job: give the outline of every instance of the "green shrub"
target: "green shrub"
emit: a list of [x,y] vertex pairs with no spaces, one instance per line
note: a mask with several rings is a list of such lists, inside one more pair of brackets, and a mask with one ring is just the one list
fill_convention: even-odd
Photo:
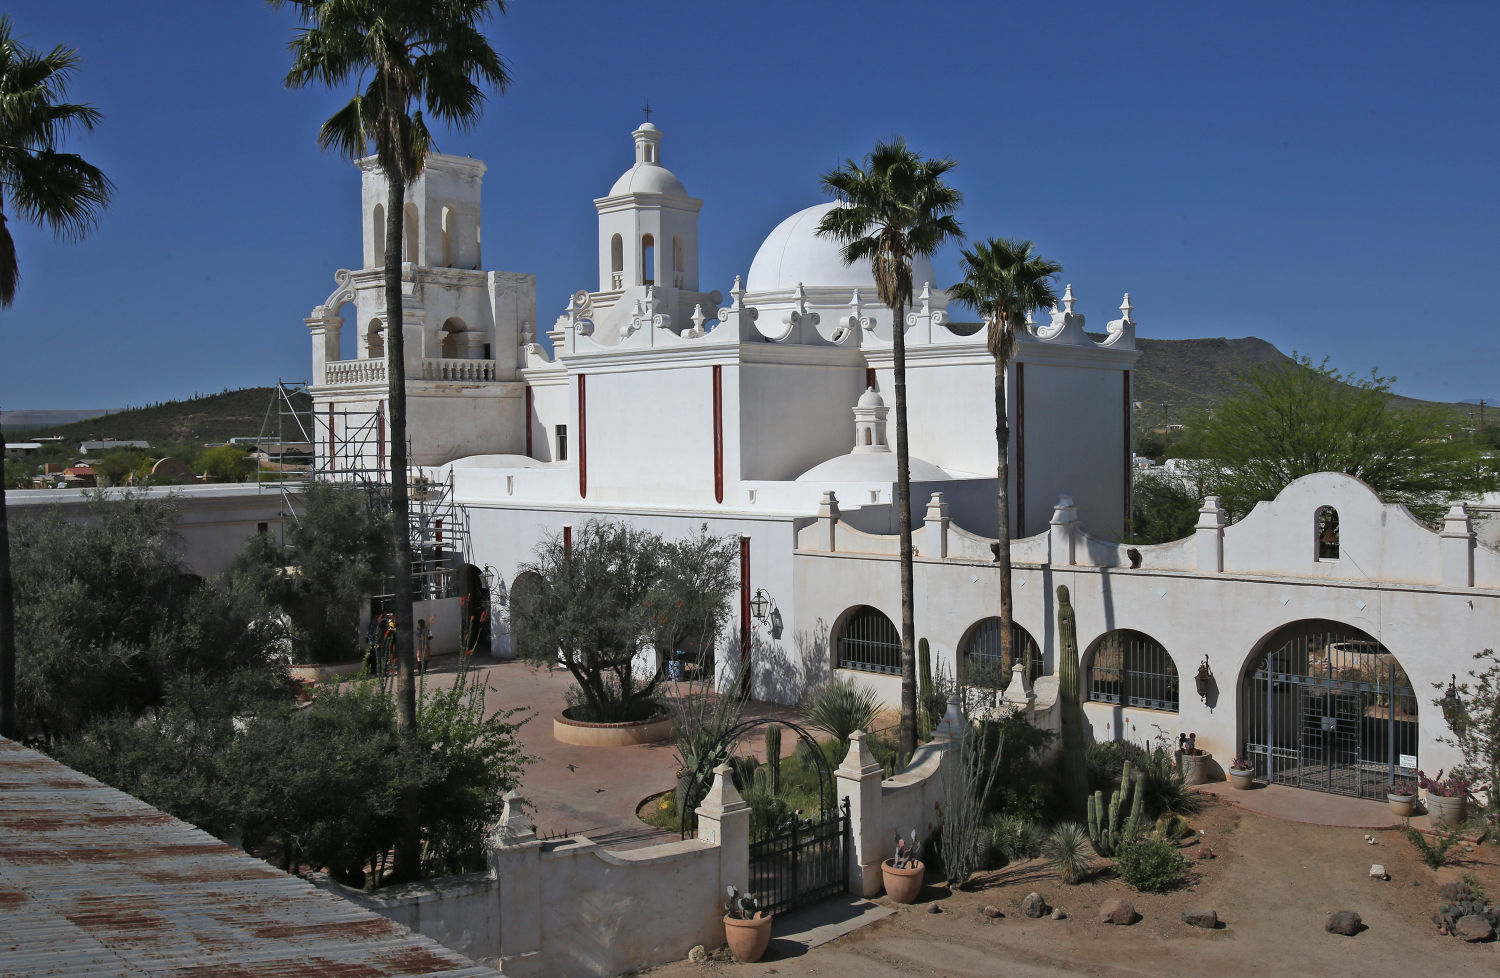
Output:
[[1044,838],[1037,824],[1021,816],[1010,814],[1001,814],[991,818],[988,826],[990,837],[990,848],[994,856],[1006,862],[1019,861],[1034,858],[1041,854]]
[[1080,883],[1089,873],[1092,866],[1092,848],[1086,828],[1079,824],[1070,822],[1058,825],[1046,839],[1043,846],[1043,854],[1065,883],[1070,885]]
[[1183,776],[1177,768],[1174,752],[1159,744],[1150,749],[1142,751],[1139,760],[1134,762],[1136,771],[1143,775],[1144,811],[1148,818],[1155,820],[1166,814],[1193,815],[1200,811],[1203,804],[1203,796],[1186,786]]
[[869,731],[879,710],[880,700],[875,689],[847,679],[830,682],[816,690],[804,718],[809,726],[830,734],[841,744],[847,744],[850,734],[856,730]]
[[1173,844],[1157,836],[1144,836],[1129,842],[1123,847],[1116,861],[1116,870],[1127,884],[1142,892],[1163,892],[1179,885],[1187,869],[1187,861]]
[[995,735],[986,741],[991,744],[1004,743],[1003,755],[994,759],[986,758],[986,762],[996,764],[998,772],[984,801],[985,811],[992,813],[1012,814],[1033,822],[1040,822],[1046,817],[1053,772],[1043,759],[1056,735],[1029,722],[1023,713],[1016,711],[983,726],[995,728]]
[[1407,826],[1402,828],[1402,832],[1418,853],[1423,862],[1430,868],[1436,870],[1447,864],[1451,858],[1451,851],[1462,839],[1462,827],[1456,827],[1441,835],[1436,836],[1435,841],[1431,842],[1418,830]]

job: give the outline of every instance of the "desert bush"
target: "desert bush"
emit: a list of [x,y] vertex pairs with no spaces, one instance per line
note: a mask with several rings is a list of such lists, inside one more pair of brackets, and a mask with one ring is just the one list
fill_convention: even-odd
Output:
[[868,731],[879,711],[880,702],[878,694],[873,687],[864,686],[848,679],[830,681],[814,691],[804,718],[809,727],[831,734],[839,744],[847,744],[850,734],[856,730]]
[[1086,828],[1077,823],[1067,822],[1055,827],[1043,843],[1043,854],[1065,883],[1072,885],[1081,882],[1090,872],[1092,865],[1092,848]]
[[1019,861],[1034,858],[1042,853],[1044,836],[1037,824],[1021,816],[1010,814],[1001,814],[992,817],[988,824],[991,853],[1006,862]]
[[1005,746],[1000,724],[985,722],[946,751],[943,760],[944,795],[941,857],[949,882],[961,888],[983,862],[989,843],[989,834],[986,830],[984,802],[994,788]]
[[1143,776],[1142,787],[1144,794],[1143,806],[1146,817],[1155,820],[1166,814],[1192,815],[1202,810],[1203,797],[1186,786],[1183,776],[1177,768],[1174,754],[1164,745],[1159,743],[1141,752],[1139,760],[1134,762],[1135,770]]
[[1140,836],[1124,844],[1116,860],[1116,871],[1127,884],[1142,892],[1163,892],[1179,885],[1187,869],[1187,861],[1173,844],[1157,836]]
[[1475,654],[1476,667],[1468,671],[1465,681],[1457,685],[1455,692],[1458,698],[1456,708],[1441,697],[1434,701],[1444,712],[1444,716],[1453,735],[1443,741],[1459,749],[1463,760],[1453,771],[1453,775],[1470,783],[1474,799],[1483,798],[1485,803],[1480,813],[1491,832],[1500,831],[1500,655],[1488,648]]
[[1424,863],[1430,868],[1436,870],[1447,864],[1452,857],[1452,849],[1462,841],[1462,827],[1456,827],[1443,834],[1436,835],[1434,841],[1429,841],[1423,833],[1405,825],[1401,830]]
[[1136,744],[1119,741],[1089,742],[1084,750],[1089,794],[1099,790],[1107,795],[1119,786],[1119,778],[1124,762],[1129,761],[1138,769],[1144,750]]

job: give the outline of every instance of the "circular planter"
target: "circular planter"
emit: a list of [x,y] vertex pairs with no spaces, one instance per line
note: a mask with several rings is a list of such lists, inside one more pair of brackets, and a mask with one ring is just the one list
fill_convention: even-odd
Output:
[[1253,769],[1242,769],[1230,768],[1227,773],[1233,788],[1240,790],[1248,790],[1253,787],[1254,775]]
[[1435,826],[1439,826],[1447,828],[1456,828],[1464,820],[1466,804],[1466,799],[1462,797],[1446,797],[1435,795],[1429,792],[1426,797],[1425,802],[1428,811],[1431,815]]
[[893,902],[904,904],[914,903],[921,890],[925,873],[925,864],[918,859],[910,868],[895,868],[892,859],[888,858],[882,862],[882,876],[886,893]]
[[655,743],[670,739],[673,733],[673,724],[670,716],[664,713],[656,717],[640,721],[621,723],[591,723],[569,719],[564,711],[554,717],[553,735],[558,742],[575,746],[592,747],[616,747]]
[[1417,796],[1413,794],[1404,794],[1387,793],[1387,799],[1390,810],[1394,816],[1405,818],[1413,815]]
[[756,917],[749,919],[743,919],[727,915],[723,917],[728,947],[737,960],[746,963],[758,962],[764,954],[770,939],[772,916],[759,911]]
[[344,678],[359,675],[363,668],[363,661],[358,660],[348,663],[314,663],[288,666],[288,671],[291,678],[300,682],[323,682],[338,678]]
[[1204,752],[1194,755],[1181,754],[1181,761],[1185,784],[1189,786],[1200,785],[1206,783],[1206,769],[1212,758],[1211,753]]

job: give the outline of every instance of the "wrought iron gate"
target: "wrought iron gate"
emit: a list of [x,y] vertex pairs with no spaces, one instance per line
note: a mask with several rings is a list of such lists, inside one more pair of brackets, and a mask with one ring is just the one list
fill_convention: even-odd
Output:
[[749,891],[757,896],[767,913],[785,912],[814,901],[846,892],[848,882],[849,832],[850,804],[846,797],[838,807],[807,818],[794,814],[788,817],[786,823],[761,841],[752,843],[749,850]]
[[1417,764],[1417,701],[1410,682],[1393,655],[1365,632],[1332,623],[1304,622],[1289,626],[1268,644],[1269,650],[1247,676],[1241,702],[1245,752],[1260,780],[1379,800],[1397,775],[1415,775]]

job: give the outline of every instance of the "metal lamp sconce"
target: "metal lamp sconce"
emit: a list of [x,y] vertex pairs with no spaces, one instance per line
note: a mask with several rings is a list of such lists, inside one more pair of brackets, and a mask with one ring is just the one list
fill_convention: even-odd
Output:
[[1456,674],[1451,674],[1450,683],[1439,702],[1446,722],[1455,733],[1459,733],[1464,721],[1464,706],[1456,686]]
[[757,588],[750,602],[751,612],[754,619],[766,625],[769,629],[773,638],[779,639],[783,629],[783,619],[775,602],[764,589]]
[[1216,685],[1214,676],[1210,668],[1208,656],[1206,654],[1197,671],[1195,678],[1196,689],[1199,696],[1206,702]]

